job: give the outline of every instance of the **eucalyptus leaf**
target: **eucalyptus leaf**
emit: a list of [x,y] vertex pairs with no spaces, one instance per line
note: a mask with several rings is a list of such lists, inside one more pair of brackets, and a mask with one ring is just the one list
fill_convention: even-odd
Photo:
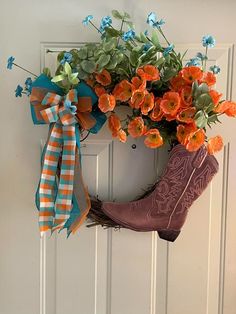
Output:
[[77,68],[78,74],[79,79],[84,80],[88,78],[89,74],[83,71],[81,67],[79,67]]
[[111,57],[109,56],[111,55],[104,54],[100,56],[97,62],[98,65],[100,69],[105,67],[109,62]]
[[90,60],[83,60],[80,65],[81,65],[81,67],[83,70],[84,71],[88,73],[93,73],[95,71],[96,67],[96,63],[94,61]]
[[207,124],[208,120],[208,116],[203,110],[199,110],[195,115],[194,119],[198,128],[205,128]]
[[112,37],[119,37],[121,35],[120,31],[117,30],[113,28],[107,27],[106,26],[105,31],[106,33]]
[[206,108],[212,103],[212,99],[209,94],[205,93],[202,94],[195,99],[195,107],[198,109],[202,109]]
[[85,47],[81,48],[78,52],[78,57],[83,60],[87,58],[88,54],[87,48]]
[[132,29],[134,29],[134,25],[133,22],[129,21],[125,21],[126,24]]
[[117,40],[114,38],[111,39],[103,44],[103,49],[107,52],[108,52],[115,48],[116,44],[117,44]]
[[126,19],[130,19],[132,17],[128,14],[130,13],[125,12],[124,13],[123,17]]

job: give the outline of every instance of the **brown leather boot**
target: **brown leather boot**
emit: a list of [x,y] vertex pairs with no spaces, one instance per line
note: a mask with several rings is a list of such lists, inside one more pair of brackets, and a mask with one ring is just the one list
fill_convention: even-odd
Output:
[[218,170],[218,163],[214,156],[208,154],[204,145],[196,152],[188,152],[183,145],[177,145],[171,150],[169,160],[165,170],[160,180],[156,185],[155,190],[148,196],[140,200],[126,203],[120,203],[104,202],[102,208],[105,214],[120,225],[126,228],[141,232],[148,231],[157,231],[160,238],[173,242],[177,238],[186,219],[188,210],[192,204],[202,193]]

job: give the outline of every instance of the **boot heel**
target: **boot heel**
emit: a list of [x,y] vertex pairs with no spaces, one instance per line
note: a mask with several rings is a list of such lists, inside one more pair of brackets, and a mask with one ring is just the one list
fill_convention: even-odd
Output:
[[180,229],[179,231],[171,230],[160,230],[162,231],[157,231],[160,238],[165,240],[167,241],[174,242],[179,235],[180,233]]

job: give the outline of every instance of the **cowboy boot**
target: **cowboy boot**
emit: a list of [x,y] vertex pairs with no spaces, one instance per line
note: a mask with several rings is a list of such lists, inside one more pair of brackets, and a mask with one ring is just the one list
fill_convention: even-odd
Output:
[[177,238],[186,219],[188,210],[192,204],[203,192],[218,170],[218,163],[214,156],[208,154],[204,145],[197,152],[188,152],[185,147],[179,144],[171,150],[169,160],[165,170],[161,178],[155,187],[154,191],[145,198],[132,202],[120,203],[104,202],[102,206],[103,212],[114,221],[125,228],[143,232],[148,231],[157,231],[160,238],[173,242]]

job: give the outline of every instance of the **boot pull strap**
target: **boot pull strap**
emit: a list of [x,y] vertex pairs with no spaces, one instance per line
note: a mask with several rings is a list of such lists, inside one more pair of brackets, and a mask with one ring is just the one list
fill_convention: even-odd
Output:
[[193,160],[192,164],[194,168],[200,168],[201,165],[205,158],[207,154],[207,151],[205,146],[203,145],[196,153],[193,159]]

